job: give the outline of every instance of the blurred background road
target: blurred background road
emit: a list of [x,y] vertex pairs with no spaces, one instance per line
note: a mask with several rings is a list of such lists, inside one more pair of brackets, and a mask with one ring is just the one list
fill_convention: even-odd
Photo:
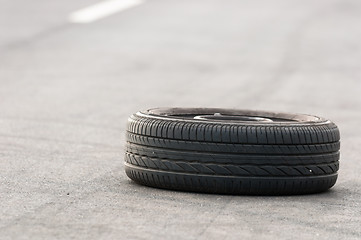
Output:
[[[36,0],[0,0],[0,239],[241,239],[361,239],[361,159],[360,155],[361,133],[361,2],[357,0],[325,0],[315,1],[277,0],[273,1],[165,0],[127,1],[129,6],[115,10],[118,0],[111,3],[112,15],[103,6],[104,16],[96,18],[101,5],[89,12],[91,21],[76,21],[77,12],[99,2],[91,0],[68,0],[58,1]],[[127,116],[139,110],[158,106],[223,107],[297,112],[325,116],[340,126],[342,141],[339,180],[332,190],[319,195],[279,197],[226,196],[177,192],[147,188],[133,183],[126,177],[123,167],[123,149]]]

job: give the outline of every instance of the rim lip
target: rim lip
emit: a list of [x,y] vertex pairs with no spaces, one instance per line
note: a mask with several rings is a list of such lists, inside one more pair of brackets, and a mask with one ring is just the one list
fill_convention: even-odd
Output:
[[[254,110],[223,108],[164,108],[153,108],[143,111],[137,112],[135,115],[148,118],[158,119],[171,121],[174,120],[192,123],[215,124],[243,125],[245,124],[258,126],[262,125],[267,126],[278,126],[276,125],[282,126],[286,125],[291,126],[309,125],[330,123],[330,121],[326,119],[317,116],[305,114],[287,113],[281,112],[277,112]],[[230,115],[235,115],[235,114],[252,116],[256,117],[289,119],[291,121],[282,121],[278,122],[276,121],[268,122],[246,121],[242,121],[216,120],[210,119],[204,120],[178,116],[181,115],[190,115],[194,114],[199,115],[213,114],[215,113],[219,113],[227,115],[227,113]]]
[[[272,119],[268,118],[251,116],[243,115],[227,115],[216,113],[213,114],[215,115],[199,115],[193,116],[195,115],[190,115],[189,118],[202,120],[207,121],[217,120],[222,121],[239,122],[237,121],[256,122],[269,122],[274,121],[272,122],[277,122],[277,119]],[[193,118],[191,117],[194,116]]]

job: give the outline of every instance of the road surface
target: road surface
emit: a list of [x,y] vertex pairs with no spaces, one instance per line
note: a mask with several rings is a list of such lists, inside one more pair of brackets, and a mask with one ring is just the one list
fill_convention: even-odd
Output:
[[[71,16],[97,3],[93,0],[71,0],[57,1],[35,0],[0,0],[0,239],[343,239],[361,239],[361,159],[360,155],[361,135],[361,3],[357,0],[298,1],[294,0],[256,1],[147,0],[109,14],[91,13],[89,22],[76,22]],[[232,196],[177,192],[144,187],[131,182],[124,173],[123,156],[127,116],[139,110],[164,106],[175,107],[219,107],[283,111],[319,115],[333,120],[340,128],[342,142],[339,178],[334,188],[326,193],[302,196],[272,197]]]

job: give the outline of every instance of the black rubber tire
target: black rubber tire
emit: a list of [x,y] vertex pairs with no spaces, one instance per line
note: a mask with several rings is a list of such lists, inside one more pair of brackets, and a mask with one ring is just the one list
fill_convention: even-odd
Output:
[[234,194],[269,195],[303,194],[321,192],[330,188],[336,183],[339,164],[340,134],[336,125],[330,121],[319,117],[301,114],[291,114],[255,111],[224,109],[184,108],[159,108],[136,113],[129,118],[127,130],[127,139],[125,159],[125,170],[127,175],[136,182],[148,186],[169,189],[211,193]]

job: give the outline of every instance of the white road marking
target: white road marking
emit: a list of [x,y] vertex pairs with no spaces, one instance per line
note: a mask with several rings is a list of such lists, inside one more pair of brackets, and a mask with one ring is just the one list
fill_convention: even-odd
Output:
[[80,10],[74,12],[70,14],[69,19],[70,22],[75,23],[89,23],[100,19],[116,13],[136,6],[143,3],[145,1],[143,0],[106,0],[108,1],[103,1],[93,5]]

